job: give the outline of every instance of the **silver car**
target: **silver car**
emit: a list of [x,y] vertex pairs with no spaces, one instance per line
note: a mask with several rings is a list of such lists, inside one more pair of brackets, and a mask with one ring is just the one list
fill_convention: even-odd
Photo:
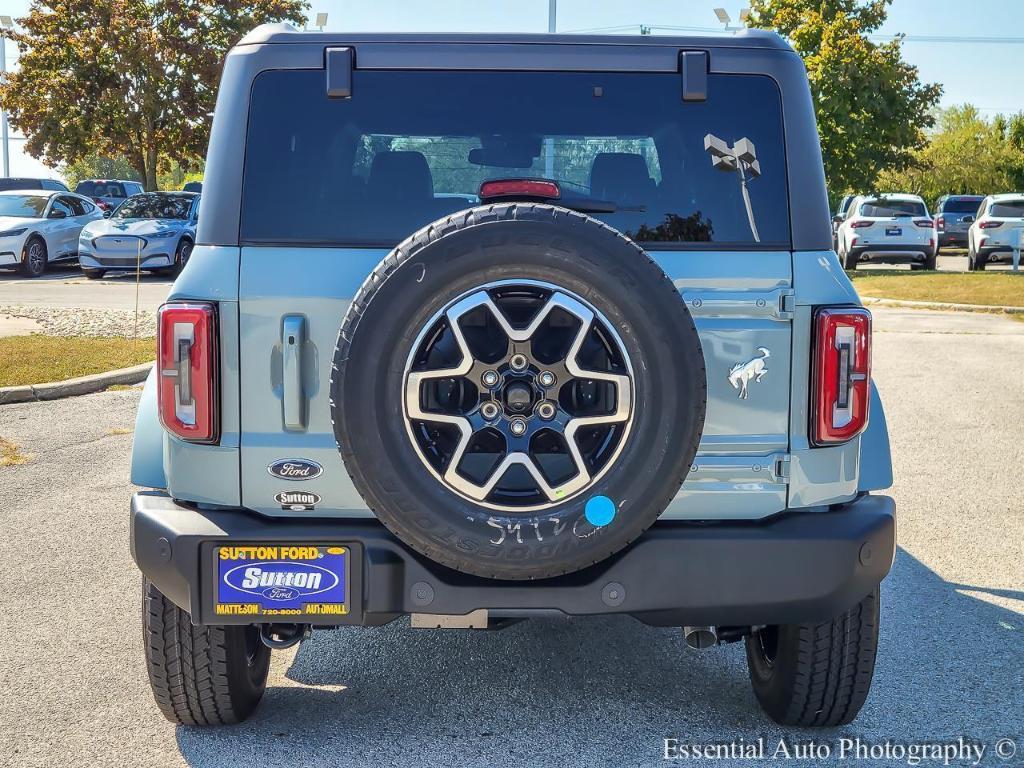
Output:
[[79,262],[84,274],[91,279],[101,278],[107,271],[134,271],[138,269],[174,274],[180,271],[188,259],[194,244],[200,198],[198,194],[183,192],[155,192],[135,195],[127,199],[107,218],[94,222],[82,230],[78,244]]

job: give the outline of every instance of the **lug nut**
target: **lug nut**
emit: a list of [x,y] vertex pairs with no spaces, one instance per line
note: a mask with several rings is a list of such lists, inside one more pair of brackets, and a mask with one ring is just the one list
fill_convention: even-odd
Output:
[[487,419],[493,419],[499,414],[499,408],[494,402],[486,402],[481,407],[481,414]]
[[543,371],[539,377],[539,381],[541,385],[545,387],[549,387],[553,386],[556,380],[555,376],[552,372],[548,371]]
[[489,369],[482,374],[482,383],[488,387],[493,387],[499,382],[499,376],[497,372]]
[[527,430],[527,423],[522,419],[516,418],[511,421],[509,427],[513,435],[518,436],[524,435]]
[[553,403],[549,402],[543,402],[537,407],[537,412],[540,417],[545,420],[550,420],[555,417],[556,409]]
[[509,362],[510,365],[514,370],[519,371],[525,370],[528,364],[526,356],[518,353],[512,356]]

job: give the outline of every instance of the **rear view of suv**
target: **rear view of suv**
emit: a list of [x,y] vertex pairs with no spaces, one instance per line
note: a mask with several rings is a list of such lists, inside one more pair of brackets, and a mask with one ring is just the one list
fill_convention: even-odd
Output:
[[75,189],[76,193],[92,198],[103,211],[108,213],[112,211],[129,197],[144,192],[143,184],[134,181],[102,179],[80,180]]
[[916,195],[902,194],[857,197],[851,204],[848,215],[839,226],[837,251],[845,269],[852,270],[861,262],[909,263],[912,268],[935,269],[936,259],[935,225],[922,198]]
[[755,695],[770,717],[789,725],[822,726],[851,722],[868,696],[879,630],[879,587],[895,555],[895,503],[877,492],[892,484],[885,416],[870,372],[871,320],[832,251],[825,180],[803,61],[777,35],[751,31],[729,38],[303,34],[287,26],[257,28],[227,57],[213,124],[196,245],[159,315],[158,362],[140,401],[133,451],[131,519],[131,553],[143,573],[145,650],[151,686],[160,711],[173,722],[212,725],[244,720],[262,699],[272,650],[300,643],[311,631],[342,626],[375,627],[406,616],[416,628],[473,629],[534,617],[626,614],[653,625],[680,628],[680,650],[744,641]]
[[934,212],[934,217],[937,240],[937,252],[946,247],[966,248],[968,243],[968,231],[971,223],[977,214],[979,206],[984,198],[979,195],[944,195],[937,200]]
[[972,220],[968,235],[968,270],[973,271],[984,270],[988,263],[1003,261],[1008,262],[1012,261],[1014,250],[1024,249],[1024,193],[1005,193],[987,196],[980,204],[977,213],[977,218]]

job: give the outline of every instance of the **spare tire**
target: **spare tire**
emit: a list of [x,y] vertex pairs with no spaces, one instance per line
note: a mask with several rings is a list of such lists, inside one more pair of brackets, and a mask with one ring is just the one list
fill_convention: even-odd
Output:
[[331,386],[332,417],[339,450],[356,487],[380,521],[411,549],[458,571],[498,579],[541,579],[579,570],[611,556],[641,535],[660,515],[681,486],[695,455],[703,426],[706,401],[704,358],[693,320],[673,283],[642,249],[615,230],[585,215],[548,205],[507,203],[466,210],[427,226],[396,247],[370,275],[350,305],[339,334]]

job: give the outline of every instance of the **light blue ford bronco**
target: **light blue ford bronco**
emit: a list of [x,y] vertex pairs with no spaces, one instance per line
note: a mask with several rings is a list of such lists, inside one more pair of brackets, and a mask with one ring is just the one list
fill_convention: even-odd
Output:
[[158,362],[141,397],[132,462],[131,550],[142,573],[146,661],[158,708],[174,722],[207,725],[240,722],[252,713],[265,690],[270,654],[324,628],[381,625],[408,615],[412,627],[493,629],[531,616],[628,614],[651,625],[677,627],[692,648],[744,640],[754,694],[769,716],[786,725],[829,726],[852,721],[867,697],[875,660],[881,581],[891,568],[895,544],[894,502],[878,492],[892,483],[883,407],[870,377],[871,322],[832,250],[829,211],[812,103],[802,61],[778,36],[756,31],[720,38],[326,34],[268,25],[252,32],[227,56],[214,118],[196,247],[159,313]]

